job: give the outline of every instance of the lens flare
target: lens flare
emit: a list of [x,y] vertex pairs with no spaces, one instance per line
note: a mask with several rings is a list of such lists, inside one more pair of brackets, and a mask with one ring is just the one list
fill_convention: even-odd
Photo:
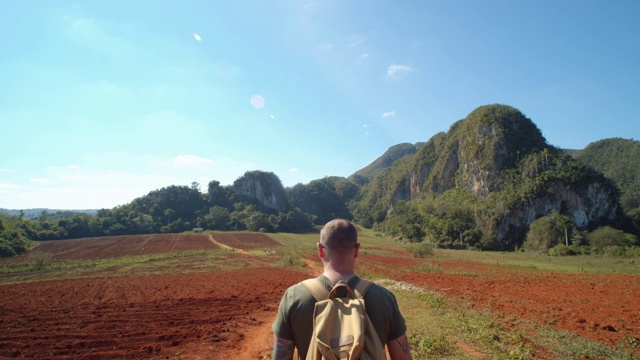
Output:
[[265,104],[265,100],[261,95],[257,94],[252,96],[250,102],[252,106],[256,109],[261,109],[263,108]]

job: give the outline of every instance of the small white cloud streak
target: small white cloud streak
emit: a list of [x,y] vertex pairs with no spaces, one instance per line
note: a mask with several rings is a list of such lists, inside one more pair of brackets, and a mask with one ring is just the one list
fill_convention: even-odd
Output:
[[58,176],[59,179],[67,181],[86,181],[89,179],[86,175],[80,174],[63,174]]
[[74,42],[79,45],[97,52],[103,54],[116,57],[122,57],[130,55],[135,49],[133,45],[128,41],[122,38],[108,34],[105,30],[104,24],[92,18],[81,17],[65,16],[62,20],[66,28],[66,35]]
[[319,46],[320,49],[326,51],[331,51],[333,47],[333,44],[326,41],[323,41]]
[[0,168],[0,173],[15,173],[15,170],[11,169],[4,168]]
[[197,155],[182,155],[182,154],[177,156],[172,160],[174,164],[183,165],[203,165],[214,164],[215,162],[213,160],[196,156]]
[[290,172],[298,172],[299,170],[298,168],[294,167],[290,168],[287,170]]
[[394,111],[390,111],[388,112],[384,112],[382,115],[383,118],[389,118],[394,117],[396,116],[396,112]]
[[395,64],[390,64],[387,70],[387,76],[392,78],[396,78],[400,76],[400,75],[410,71],[414,70],[413,68],[407,65]]
[[352,48],[356,47],[360,45],[366,40],[366,36],[357,34],[352,34],[349,38],[349,42],[347,45],[347,47]]
[[135,156],[124,152],[116,152],[84,157],[88,164],[101,164],[101,170],[86,170],[92,166],[81,164],[84,170],[71,169],[67,166],[49,166],[20,182],[0,180],[0,203],[3,207],[12,209],[43,208],[68,209],[91,209],[108,208],[129,203],[138,197],[143,196],[154,190],[171,185],[188,186],[194,181],[199,182],[204,190],[209,181],[216,180],[225,185],[229,185],[247,171],[258,169],[259,165],[219,155],[203,156],[191,154],[182,154],[171,157],[148,155]]
[[6,190],[23,188],[22,187],[22,186],[15,184],[7,182],[0,182],[0,192],[6,192]]

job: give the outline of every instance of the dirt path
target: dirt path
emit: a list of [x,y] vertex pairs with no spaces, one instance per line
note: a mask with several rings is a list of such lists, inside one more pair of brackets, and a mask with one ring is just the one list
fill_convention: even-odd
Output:
[[[241,345],[236,358],[241,359],[270,359],[272,355],[273,338],[273,334],[271,326],[275,318],[275,312],[268,313],[263,311],[262,313],[255,315],[256,319],[256,322],[260,324],[259,326],[252,329],[251,330],[249,335],[245,337],[245,341]],[[234,358],[232,355],[229,359]]]
[[[216,241],[212,234],[211,236],[211,234],[208,235],[210,242],[219,247],[228,250],[235,251],[235,249],[225,244],[219,243],[221,242]],[[242,250],[241,252],[243,252]]]

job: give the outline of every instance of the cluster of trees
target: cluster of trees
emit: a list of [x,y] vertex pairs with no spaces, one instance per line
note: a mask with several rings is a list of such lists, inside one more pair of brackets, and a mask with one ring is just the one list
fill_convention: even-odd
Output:
[[156,190],[127,204],[110,209],[100,209],[95,216],[83,213],[64,213],[60,212],[53,214],[44,211],[35,219],[20,218],[20,227],[26,237],[32,240],[52,240],[90,237],[153,233],[171,233],[187,231],[197,227],[205,229],[226,231],[241,230],[271,232],[299,232],[311,229],[312,225],[309,216],[294,208],[286,211],[276,211],[261,204],[257,200],[240,195],[234,191],[233,186],[221,186],[218,181],[211,181],[208,186],[208,192],[202,193],[199,189],[200,185],[194,182],[189,186],[171,186]]
[[640,244],[637,236],[609,226],[604,226],[591,231],[581,231],[574,226],[572,219],[553,211],[551,215],[542,217],[534,221],[530,227],[523,245],[523,250],[536,253],[544,253],[557,256],[587,254],[622,256],[640,256]]
[[[197,228],[222,231],[303,232],[312,230],[315,224],[323,224],[336,217],[353,219],[348,206],[356,200],[360,187],[351,181],[340,177],[329,177],[285,189],[275,174],[261,171],[250,171],[232,185],[223,186],[217,181],[210,181],[206,192],[200,192],[200,184],[195,182],[188,186],[171,186],[153,191],[127,204],[110,209],[100,209],[95,214],[63,211],[51,212],[44,210],[34,218],[25,217],[23,212],[19,215],[3,215],[14,226],[1,236],[3,243],[17,244],[15,238],[28,245],[28,240],[38,241],[150,233],[173,233],[187,231]],[[251,186],[252,181],[258,182],[263,192],[254,197],[241,193]],[[4,257],[25,251],[26,246],[6,246],[16,250],[4,252]],[[267,206],[259,197],[274,198],[277,203],[271,207]],[[278,187],[282,189],[282,199],[277,199]]]
[[21,226],[22,222],[19,216],[0,214],[0,257],[8,257],[23,253],[30,249],[30,242]]

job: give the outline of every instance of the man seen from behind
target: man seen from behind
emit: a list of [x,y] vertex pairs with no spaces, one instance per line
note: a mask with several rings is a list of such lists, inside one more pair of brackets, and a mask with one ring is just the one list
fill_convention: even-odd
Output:
[[[272,327],[275,335],[273,350],[273,359],[293,359],[295,347],[300,359],[305,359],[313,333],[313,319],[316,300],[308,289],[301,283],[292,286],[286,290],[280,304],[276,319]],[[351,222],[343,219],[336,219],[327,223],[320,232],[320,241],[317,245],[318,254],[322,262],[324,271],[318,278],[329,292],[339,280],[345,280],[351,289],[355,289],[360,279],[355,273],[355,263],[360,247],[357,237],[357,230]],[[404,319],[400,312],[394,295],[384,287],[374,284],[364,296],[365,309],[382,344],[386,346],[392,360],[408,360],[412,359],[406,335],[406,327]]]

